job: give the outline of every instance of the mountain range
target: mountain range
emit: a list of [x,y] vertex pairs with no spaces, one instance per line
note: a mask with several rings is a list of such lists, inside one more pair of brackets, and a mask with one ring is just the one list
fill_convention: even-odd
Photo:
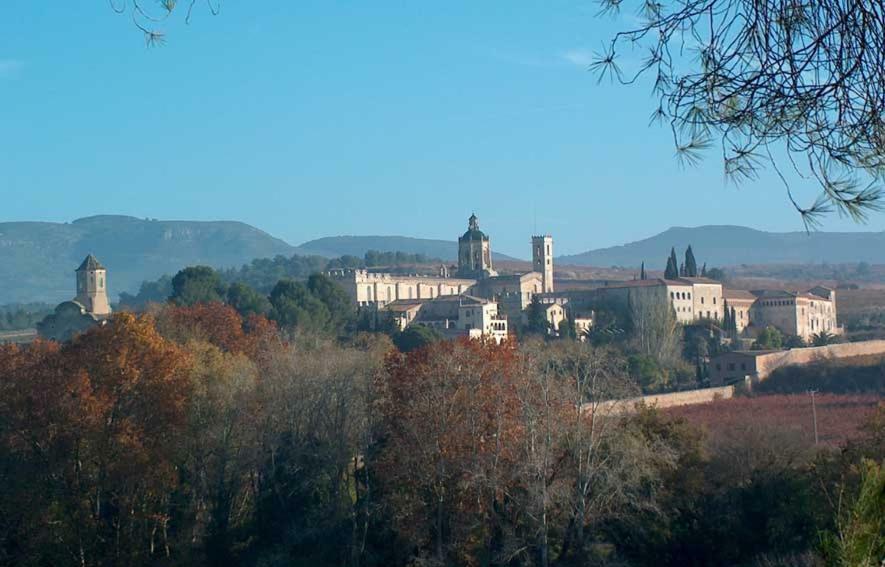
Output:
[[[457,242],[395,236],[340,236],[321,238],[295,246],[247,224],[229,221],[168,221],[111,215],[103,215],[79,219],[69,223],[29,222],[0,222],[0,304],[37,301],[56,302],[71,298],[74,294],[73,271],[87,254],[93,253],[108,267],[110,288],[114,296],[124,291],[135,292],[143,281],[174,273],[188,265],[204,264],[219,268],[240,266],[254,259],[296,254],[335,257],[347,254],[361,257],[367,250],[419,253],[452,262],[457,258]],[[691,243],[699,262],[714,266],[778,263],[861,262],[885,264],[885,232],[829,233],[770,233],[737,226],[704,226],[693,228],[673,228],[652,237],[628,244],[557,258],[559,264],[610,266],[638,266],[643,260],[648,268],[662,268],[671,247],[676,247],[680,258],[684,247]],[[496,254],[495,260],[515,260],[505,255]]]
[[733,266],[745,264],[780,264],[849,263],[866,262],[872,264],[885,264],[885,232],[767,232],[739,226],[716,225],[695,227],[674,227],[652,237],[619,246],[609,247],[557,258],[560,264],[609,267],[614,266],[637,267],[644,261],[647,268],[664,269],[671,247],[675,247],[680,260],[685,248],[690,244],[699,263],[705,262],[710,266]]

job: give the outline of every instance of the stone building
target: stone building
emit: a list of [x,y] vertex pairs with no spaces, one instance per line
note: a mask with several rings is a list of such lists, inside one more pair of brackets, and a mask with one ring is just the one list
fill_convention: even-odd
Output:
[[836,335],[844,332],[837,324],[835,291],[819,286],[805,292],[774,290],[749,291],[725,289],[721,283],[707,278],[683,277],[675,280],[659,279],[625,281],[607,285],[584,294],[592,297],[585,302],[612,301],[626,307],[632,301],[668,301],[674,310],[678,322],[684,324],[707,320],[715,323],[723,321],[726,307],[735,311],[735,320],[738,332],[753,331],[772,325],[788,335],[795,335],[808,342],[816,333],[825,332]]
[[842,334],[843,329],[838,326],[836,314],[836,294],[834,290],[819,286],[805,292],[795,292],[779,290],[764,290],[751,292],[757,297],[750,310],[750,321],[758,328],[773,326],[787,334],[798,336],[807,341],[817,334],[823,332],[835,335]]
[[57,306],[53,312],[37,324],[37,332],[44,338],[62,342],[70,340],[76,335],[104,322],[112,314],[107,291],[107,269],[90,253],[76,271],[76,296],[73,300],[63,302]]
[[109,316],[111,312],[107,291],[107,269],[90,253],[84,260],[76,271],[77,293],[74,301],[81,304],[87,312],[100,318]]
[[413,324],[428,326],[435,329],[448,338],[463,336],[471,338],[489,338],[499,343],[507,339],[509,331],[508,320],[499,314],[497,302],[467,295],[456,295],[424,300],[397,300],[380,308],[379,317],[389,317],[398,329],[402,330]]
[[372,306],[381,307],[394,301],[403,300],[421,300],[432,299],[443,296],[453,296],[465,293],[475,286],[477,280],[440,276],[406,275],[370,272],[364,269],[355,270],[336,270],[327,274],[332,278],[350,295],[357,307],[365,307]]
[[756,382],[767,379],[777,368],[788,366],[800,366],[824,361],[885,354],[885,340],[873,340],[816,347],[797,348],[786,350],[748,351],[733,351],[724,353],[712,359],[709,366],[711,383],[715,386],[747,382]]
[[735,323],[738,333],[742,333],[749,325],[750,321],[750,309],[757,300],[757,297],[749,291],[732,289],[723,289],[723,298],[724,306],[730,310],[734,309]]
[[459,247],[457,277],[450,277],[444,266],[438,276],[408,275],[373,272],[366,270],[336,270],[328,273],[351,297],[357,309],[385,310],[384,316],[393,316],[401,324],[408,324],[409,318],[415,315],[415,305],[439,298],[469,296],[494,302],[497,316],[515,322],[521,321],[523,312],[531,302],[534,296],[553,289],[553,241],[551,236],[533,237],[533,266],[539,269],[527,273],[499,275],[493,268],[490,238],[480,230],[477,216],[473,213],[468,220],[468,229],[458,240]]
[[554,291],[553,278],[553,239],[551,235],[545,235],[543,236],[532,236],[532,245],[533,271],[542,274],[542,293],[551,293]]
[[473,213],[468,220],[468,230],[458,239],[458,277],[465,278],[482,279],[498,275],[493,268],[490,241],[489,237],[479,229],[478,218]]

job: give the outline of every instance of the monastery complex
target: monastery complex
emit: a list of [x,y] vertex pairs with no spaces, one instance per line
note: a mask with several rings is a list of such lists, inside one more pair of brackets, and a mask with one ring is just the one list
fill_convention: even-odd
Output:
[[534,300],[541,304],[552,333],[556,334],[563,320],[572,322],[580,334],[588,331],[593,323],[593,311],[600,304],[619,304],[624,307],[636,302],[651,304],[667,303],[673,308],[678,322],[684,324],[704,322],[716,325],[726,320],[726,309],[732,315],[738,332],[774,326],[787,335],[795,335],[808,342],[816,333],[842,334],[836,318],[836,295],[834,290],[820,286],[801,292],[772,290],[750,291],[725,288],[721,282],[702,277],[659,278],[614,282],[592,289],[557,292],[554,287],[553,240],[551,235],[532,236],[532,272],[504,275],[494,270],[490,238],[480,228],[476,215],[470,215],[467,231],[458,238],[458,267],[442,266],[436,276],[405,275],[357,270],[339,270],[329,274],[349,293],[358,309],[371,312],[378,319],[390,318],[400,330],[413,323],[432,326],[450,335],[490,336],[499,341],[527,320],[527,310]]

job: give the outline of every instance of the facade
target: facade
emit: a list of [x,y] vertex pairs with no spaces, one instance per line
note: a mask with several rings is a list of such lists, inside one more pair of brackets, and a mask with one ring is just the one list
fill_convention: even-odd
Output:
[[112,313],[107,293],[107,271],[93,255],[89,254],[84,260],[76,271],[77,294],[74,301],[82,305],[86,312],[97,317],[107,317]]
[[445,296],[455,296],[467,292],[476,284],[476,280],[460,278],[451,278],[440,276],[402,275],[386,273],[375,273],[364,270],[337,270],[328,273],[352,298],[357,307],[375,306],[380,307],[397,300],[425,300]]
[[378,315],[390,318],[398,329],[402,330],[410,325],[417,324],[434,328],[447,337],[452,338],[463,336],[471,338],[489,338],[499,343],[507,338],[509,332],[508,319],[498,314],[498,303],[486,299],[465,295],[457,295],[425,300],[398,300],[381,307]]
[[[599,288],[596,293],[600,299],[611,301],[624,307],[641,303],[653,303],[666,301],[673,307],[678,323],[687,324],[701,318],[700,312],[695,308],[696,294],[693,282],[686,280],[670,280],[659,278],[658,279],[638,280],[627,281]],[[708,283],[703,283],[703,289],[708,292]]]
[[476,215],[472,214],[468,222],[468,230],[459,238],[458,269],[458,277],[465,278],[482,279],[494,276],[498,274],[493,270],[490,243],[489,237],[479,229],[479,224]]
[[758,328],[773,326],[787,334],[798,336],[807,341],[817,334],[823,332],[835,335],[842,334],[843,329],[838,326],[836,314],[835,291],[825,287],[819,286],[805,292],[796,292],[777,290],[769,290],[755,291],[756,300],[750,309],[750,320]]
[[723,299],[724,307],[734,311],[736,328],[739,333],[743,332],[749,325],[750,321],[750,309],[758,298],[753,294],[745,290],[723,289]]
[[544,304],[544,311],[545,317],[551,329],[551,332],[555,334],[559,331],[561,323],[567,319],[566,310],[564,305],[558,303]]
[[553,278],[553,239],[551,235],[545,235],[543,236],[532,236],[532,245],[533,271],[542,274],[542,293],[551,293],[554,291]]

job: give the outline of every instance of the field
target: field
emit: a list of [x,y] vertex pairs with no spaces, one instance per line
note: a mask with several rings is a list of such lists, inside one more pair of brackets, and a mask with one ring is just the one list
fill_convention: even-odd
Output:
[[[727,437],[736,431],[759,430],[766,432],[777,432],[787,435],[795,442],[810,447],[814,445],[814,418],[811,395],[807,394],[771,395],[749,397],[741,397],[704,404],[677,407],[665,411],[670,415],[680,416],[705,429],[711,438]],[[817,394],[815,398],[819,443],[837,446],[862,434],[862,427],[883,404],[880,397],[875,395],[847,395]]]

